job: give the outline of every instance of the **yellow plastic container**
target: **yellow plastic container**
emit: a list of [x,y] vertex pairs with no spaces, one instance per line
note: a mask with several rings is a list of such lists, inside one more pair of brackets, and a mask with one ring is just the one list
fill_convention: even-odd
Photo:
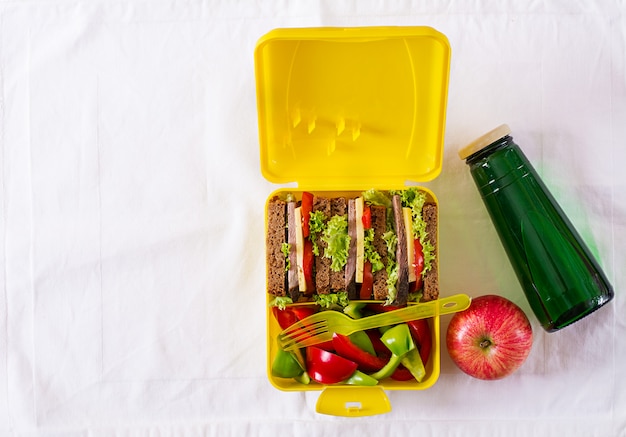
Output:
[[[292,192],[297,198],[303,190],[326,196],[351,195],[355,197],[365,190],[372,188],[384,190],[406,188],[407,181],[424,182],[437,177],[441,171],[451,50],[447,37],[430,27],[365,27],[361,28],[309,28],[275,29],[259,39],[255,52],[255,62],[261,167],[262,173],[267,180],[278,184],[297,183],[297,188],[282,188],[270,194],[268,199],[282,192]],[[432,351],[423,382],[402,382],[387,380],[375,387],[325,386],[313,382],[307,385],[271,376],[271,366],[276,350],[276,337],[281,330],[267,306],[267,365],[269,381],[279,390],[294,391],[322,390],[316,407],[319,413],[343,416],[361,416],[385,413],[392,410],[385,390],[421,390],[431,387],[440,376],[440,330],[438,317],[431,319]],[[434,193],[422,187],[432,202],[438,203]]]

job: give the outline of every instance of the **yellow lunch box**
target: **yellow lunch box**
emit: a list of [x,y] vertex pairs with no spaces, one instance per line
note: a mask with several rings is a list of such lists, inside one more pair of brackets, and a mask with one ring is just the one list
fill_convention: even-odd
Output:
[[[260,38],[255,49],[255,64],[261,172],[269,182],[291,186],[277,189],[267,199],[288,191],[298,198],[303,191],[325,196],[356,195],[371,188],[383,190],[404,189],[408,184],[431,181],[441,173],[451,50],[446,36],[430,27],[409,27],[311,28],[275,29]],[[269,381],[278,389],[288,391],[321,391],[317,404],[319,413],[343,416],[361,416],[385,413],[391,409],[386,390],[421,390],[431,387],[440,376],[440,334],[439,317],[431,318],[432,350],[423,382],[386,380],[373,387],[338,385],[305,384],[272,376],[271,367],[276,351],[276,338],[281,330],[271,311],[267,295],[267,365]],[[435,193],[421,186],[433,203],[438,204]],[[442,255],[436,246],[438,262]]]

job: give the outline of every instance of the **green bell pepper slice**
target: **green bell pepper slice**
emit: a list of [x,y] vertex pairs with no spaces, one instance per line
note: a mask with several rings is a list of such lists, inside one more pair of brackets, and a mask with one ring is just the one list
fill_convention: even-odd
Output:
[[401,358],[401,363],[413,376],[418,382],[422,381],[426,374],[425,368],[418,349],[416,348],[411,350]]
[[376,352],[373,345],[371,340],[367,333],[363,331],[358,331],[349,335],[350,341],[356,346],[362,350],[376,357]]
[[307,372],[306,371],[302,373],[302,374],[295,377],[294,378],[296,381],[302,384],[306,385],[310,384],[311,380],[311,379]]
[[385,366],[378,371],[370,375],[373,378],[380,380],[391,376],[401,362],[401,357],[397,356],[398,355],[393,354]]
[[276,355],[272,364],[271,372],[273,376],[284,378],[294,378],[303,374],[305,370],[294,353],[293,352],[285,351],[282,348],[278,348]]
[[362,310],[366,305],[366,303],[362,302],[360,302],[350,301],[346,307],[344,307],[343,312],[347,315],[354,319],[359,319],[363,317]]
[[371,375],[373,378],[380,379],[386,378],[392,375],[400,363],[409,371],[418,382],[422,381],[426,373],[419,351],[416,347],[407,324],[403,323],[387,329],[381,338],[382,341],[393,354],[387,364],[377,372]]
[[369,386],[373,386],[378,384],[378,380],[358,370],[353,373],[351,377],[342,382],[348,385]]
[[381,336],[381,340],[394,355],[402,356],[411,350],[416,348],[411,335],[407,323],[402,323],[389,329]]

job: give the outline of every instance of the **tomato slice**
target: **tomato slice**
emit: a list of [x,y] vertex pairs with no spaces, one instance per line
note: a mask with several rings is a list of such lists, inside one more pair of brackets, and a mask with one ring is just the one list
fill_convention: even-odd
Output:
[[371,210],[369,206],[364,206],[363,211],[362,221],[364,229],[366,230],[371,228]]
[[314,196],[309,192],[302,192],[301,209],[301,214],[303,223],[302,224],[303,234],[304,238],[309,237],[310,233],[310,225],[309,227],[310,214],[312,210]]
[[420,239],[414,239],[414,260],[411,266],[415,270],[416,282],[411,283],[409,292],[415,292],[421,289],[423,284],[423,280],[422,275],[424,267],[424,261],[423,248],[419,240]]
[[306,296],[310,296],[314,293],[315,289],[315,284],[313,278],[313,269],[314,263],[313,244],[309,239],[305,239],[303,247],[303,272],[306,284],[306,292],[304,293]]
[[338,355],[324,350],[315,346],[307,347],[306,360],[306,367],[310,377],[315,381],[324,384],[334,384],[348,379],[357,369],[358,365],[354,362]]
[[371,262],[365,260],[363,268],[363,282],[362,282],[359,294],[360,299],[366,300],[371,299],[373,290],[373,278],[372,267]]

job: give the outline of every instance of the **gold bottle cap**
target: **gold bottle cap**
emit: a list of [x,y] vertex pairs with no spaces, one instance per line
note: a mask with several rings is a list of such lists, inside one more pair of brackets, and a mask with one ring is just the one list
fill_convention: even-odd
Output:
[[483,135],[467,145],[459,151],[459,157],[464,160],[475,153],[479,151],[498,140],[510,134],[511,130],[507,124],[503,124]]

